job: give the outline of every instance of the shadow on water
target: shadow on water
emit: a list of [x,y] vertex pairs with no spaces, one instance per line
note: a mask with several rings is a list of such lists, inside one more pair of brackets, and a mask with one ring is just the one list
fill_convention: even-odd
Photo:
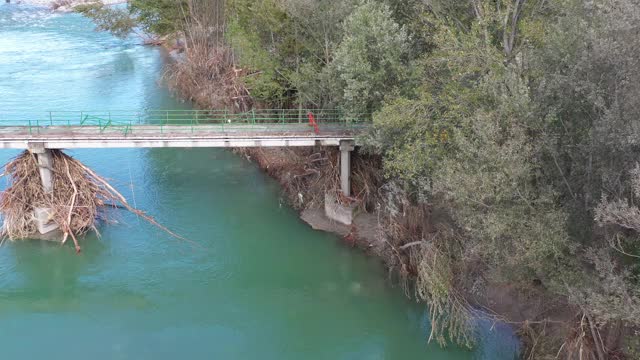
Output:
[[60,313],[81,311],[89,305],[93,307],[97,306],[140,309],[150,306],[149,301],[142,296],[124,288],[108,287],[103,288],[89,280],[97,270],[96,265],[100,263],[102,258],[108,255],[108,246],[92,234],[80,239],[84,251],[78,256],[70,244],[63,246],[50,242],[35,240],[27,240],[5,244],[0,250],[0,258],[4,266],[2,267],[3,277],[2,282],[3,290],[0,294],[0,314],[20,312],[35,313]]
[[17,304],[23,310],[29,310],[43,312],[71,310],[78,297],[83,291],[80,278],[104,251],[104,245],[94,239],[83,239],[83,256],[76,255],[72,247],[36,240],[28,240],[5,244],[0,253],[3,261],[11,261],[14,265],[8,269],[2,269],[7,277],[14,281],[3,281],[3,290],[0,294],[0,311],[5,311]]

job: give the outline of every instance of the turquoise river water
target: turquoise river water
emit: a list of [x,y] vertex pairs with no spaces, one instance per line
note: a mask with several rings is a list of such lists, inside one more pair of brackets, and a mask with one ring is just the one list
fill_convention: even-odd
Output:
[[[336,236],[311,230],[281,201],[278,185],[243,158],[219,149],[125,149],[117,150],[81,150],[69,152],[113,182],[134,204],[198,245],[178,241],[127,212],[116,213],[118,223],[101,225],[102,238],[91,235],[82,240],[83,253],[76,256],[72,247],[34,241],[7,243],[0,248],[0,359],[172,359],[497,359],[513,359],[517,342],[509,329],[481,327],[481,340],[476,351],[467,351],[454,347],[444,349],[425,343],[430,326],[424,307],[408,299],[389,283],[381,263],[343,245]],[[186,108],[158,83],[165,59],[161,49],[141,46],[136,38],[124,41],[94,30],[90,22],[76,14],[60,14],[5,2],[0,5],[0,111],[13,113],[52,110],[130,110]],[[1,164],[16,155],[17,151],[1,150]]]

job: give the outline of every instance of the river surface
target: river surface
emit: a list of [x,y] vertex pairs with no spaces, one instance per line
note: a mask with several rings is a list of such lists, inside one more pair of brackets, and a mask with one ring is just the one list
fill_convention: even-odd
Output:
[[[91,235],[82,240],[83,253],[76,256],[72,247],[32,241],[5,244],[0,250],[0,358],[5,359],[172,359],[447,359],[513,359],[517,342],[508,328],[484,329],[478,349],[469,352],[455,347],[444,349],[425,343],[430,327],[424,307],[404,297],[401,290],[390,285],[381,263],[343,245],[336,236],[312,230],[298,219],[296,213],[282,203],[277,184],[244,159],[227,151],[212,149],[123,149],[74,151],[70,153],[110,180],[138,207],[146,210],[162,223],[197,244],[176,240],[127,212],[114,213],[117,223],[100,226],[101,238]],[[165,58],[160,49],[140,46],[138,39],[121,40],[93,31],[92,23],[75,14],[54,14],[42,9],[0,4],[0,111],[16,113],[55,110],[131,110],[188,108],[163,89],[159,80]],[[17,154],[14,150],[0,150],[2,164]]]

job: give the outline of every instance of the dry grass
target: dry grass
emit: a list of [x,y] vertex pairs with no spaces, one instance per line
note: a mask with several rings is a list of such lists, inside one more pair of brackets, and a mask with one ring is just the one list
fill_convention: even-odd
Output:
[[325,192],[330,191],[339,187],[339,169],[337,162],[338,153],[335,149],[324,148],[320,149],[306,148],[295,149],[285,148],[266,149],[262,148],[249,148],[239,150],[254,161],[272,177],[278,180],[283,187],[283,191],[291,205],[298,209],[323,207]]
[[189,0],[186,7],[182,9],[184,14],[185,55],[169,67],[165,75],[166,80],[170,88],[177,92],[181,97],[192,101],[200,107],[206,109],[232,109],[236,111],[248,111],[253,105],[249,92],[240,80],[241,71],[235,67],[233,50],[225,43],[225,0]]
[[380,185],[382,178],[379,171],[380,158],[361,156],[354,152],[352,158],[352,197],[345,197],[340,190],[340,181],[339,150],[331,148],[279,148],[275,149],[253,148],[237,150],[254,161],[272,177],[280,182],[289,201],[293,206],[299,209],[322,208],[325,200],[325,193],[332,193],[341,203],[356,203],[362,210],[375,211],[378,203],[377,198],[378,194],[376,190]]
[[226,46],[212,47],[196,45],[187,49],[186,53],[184,58],[171,65],[165,75],[165,79],[169,87],[181,95],[180,96],[196,103],[199,107],[207,109],[233,109],[237,111],[247,111],[252,105],[248,92],[239,79],[239,74],[234,67],[232,51]]
[[52,150],[53,162],[53,193],[46,193],[42,186],[36,155],[26,151],[5,165],[4,176],[8,177],[10,185],[0,196],[0,213],[4,218],[2,236],[11,240],[28,238],[38,232],[33,214],[35,208],[50,208],[50,220],[59,226],[64,233],[62,243],[70,236],[73,240],[77,251],[81,250],[76,238],[90,231],[97,231],[96,225],[99,218],[105,216],[103,208],[120,206],[135,213],[174,236],[179,237],[142,212],[130,206],[124,197],[104,179],[75,159],[58,150]]
[[463,240],[448,222],[444,214],[440,214],[434,219],[433,209],[429,204],[423,203],[416,204],[397,183],[392,182],[379,189],[379,197],[384,200],[379,219],[383,242],[379,251],[390,271],[399,281],[408,296],[425,303],[428,309],[431,322],[431,331],[429,335],[429,342],[434,341],[444,347],[450,341],[470,349],[476,343],[475,319],[479,314],[467,301],[461,290],[470,270],[465,268]]

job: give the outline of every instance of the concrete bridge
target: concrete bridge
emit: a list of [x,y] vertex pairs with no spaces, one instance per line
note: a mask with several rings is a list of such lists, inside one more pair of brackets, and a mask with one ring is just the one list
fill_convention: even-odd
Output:
[[141,112],[119,111],[54,111],[26,114],[0,113],[0,148],[11,149],[28,149],[37,155],[44,189],[52,192],[51,153],[47,150],[54,149],[103,148],[164,148],[217,147],[225,148],[242,147],[281,147],[332,146],[339,147],[341,154],[341,189],[344,195],[350,196],[350,171],[351,153],[356,147],[356,137],[366,126],[363,119],[345,117],[337,110],[300,110],[279,109],[275,110],[257,110],[241,113],[233,113],[222,110],[153,110]]

